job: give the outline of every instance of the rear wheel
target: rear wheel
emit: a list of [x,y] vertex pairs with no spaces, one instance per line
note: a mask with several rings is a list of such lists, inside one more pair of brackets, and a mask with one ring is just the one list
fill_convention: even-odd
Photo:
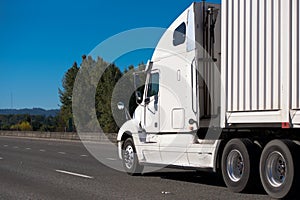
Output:
[[276,198],[282,198],[289,197],[294,195],[299,177],[298,176],[297,170],[299,170],[299,163],[297,159],[298,148],[296,144],[291,141],[287,140],[273,140],[266,145],[262,153],[260,161],[260,175],[261,181],[265,190],[271,197]]
[[223,152],[222,157],[221,166],[223,178],[225,183],[230,190],[234,192],[243,192],[251,189],[255,186],[259,179],[258,174],[259,165],[257,157],[256,159],[257,153],[256,146],[248,139],[231,139],[226,145]]
[[138,159],[136,153],[136,151],[132,138],[129,138],[125,140],[124,143],[122,150],[122,156],[123,166],[126,172],[131,175],[136,175],[140,174],[143,170],[143,166],[139,164]]

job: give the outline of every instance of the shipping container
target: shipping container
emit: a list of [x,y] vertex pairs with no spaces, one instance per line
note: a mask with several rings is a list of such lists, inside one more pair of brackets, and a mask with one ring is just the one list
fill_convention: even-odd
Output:
[[256,123],[270,123],[272,126],[287,123],[296,126],[300,124],[299,115],[299,53],[299,0],[256,0],[252,1],[244,0],[223,0],[222,6],[222,77],[226,95],[223,102],[226,110],[226,123],[231,124]]

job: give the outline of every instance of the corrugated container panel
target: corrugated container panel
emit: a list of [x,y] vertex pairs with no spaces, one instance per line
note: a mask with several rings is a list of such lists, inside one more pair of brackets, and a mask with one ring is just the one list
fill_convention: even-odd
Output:
[[[244,109],[246,110],[250,110],[251,106],[250,106],[252,101],[251,100],[250,90],[251,86],[250,76],[247,76],[251,74],[251,57],[248,55],[251,55],[252,47],[252,42],[250,39],[252,28],[251,23],[252,13],[250,13],[251,10],[249,9],[251,5],[251,1],[246,1],[245,8],[244,7],[245,13],[244,18],[245,18],[244,22],[245,22],[244,28],[245,34],[245,49],[244,53],[245,53],[244,57],[245,67],[245,86],[244,84],[245,90],[245,94]],[[246,26],[246,24],[249,24],[249,26]]]
[[249,10],[251,17],[249,27],[250,25],[251,35],[248,36],[251,42],[251,54],[247,56],[251,57],[250,58],[250,66],[251,70],[249,75],[251,84],[250,93],[251,94],[250,101],[251,102],[249,111],[250,110],[256,110],[258,107],[257,103],[258,103],[257,99],[258,97],[257,92],[251,92],[253,91],[257,91],[258,75],[257,71],[258,59],[257,53],[258,45],[258,24],[257,26],[258,18],[258,1],[251,1],[250,5]]
[[232,51],[228,51],[229,49],[233,49],[233,36],[234,38],[233,29],[233,12],[232,8],[233,8],[231,0],[227,0],[226,2],[226,6],[222,4],[222,8],[226,8],[226,12],[221,12],[224,14],[226,13],[225,17],[222,18],[226,18],[229,20],[223,20],[227,22],[226,30],[227,28],[227,35],[224,34],[223,36],[226,36],[226,39],[222,41],[227,43],[226,44],[227,48],[226,46],[225,52],[221,52],[226,55],[224,59],[226,59],[226,65],[227,67],[223,67],[223,72],[226,69],[226,74],[223,74],[225,81],[222,82],[227,84],[225,85],[226,89],[227,105],[227,110],[232,110],[232,96],[227,94],[232,94],[233,89],[232,82],[233,81],[226,81],[228,80],[232,80],[232,76],[233,78],[231,67],[233,66],[233,62],[232,61],[233,55]]
[[[280,81],[280,57],[278,56],[280,53],[280,43],[278,42],[280,39],[280,31],[279,33],[280,27],[280,22],[279,24],[280,16],[280,11],[279,13],[280,7],[280,0],[274,0],[273,3],[272,7],[273,11],[273,24],[272,29],[274,34],[272,38],[272,47],[273,51],[272,56],[273,57],[272,62],[272,66],[274,66],[273,71],[273,84],[277,82],[279,86],[281,84]],[[277,106],[279,107],[280,103],[280,87],[276,87],[272,86],[273,90],[272,91],[272,96],[276,97],[278,97],[273,99],[273,103],[272,106],[276,105]]]
[[300,53],[299,49],[300,43],[299,38],[300,26],[299,28],[300,17],[299,13],[300,9],[300,4],[298,0],[293,0],[292,5],[291,17],[292,21],[292,72],[291,74],[292,78],[292,109],[300,109],[300,85],[299,81],[300,77],[300,73],[299,66],[300,68],[299,61]]
[[281,39],[280,46],[280,54],[279,58],[280,66],[280,77],[282,84],[280,85],[281,87],[280,93],[281,101],[281,121],[284,122],[289,122],[290,118],[290,113],[289,115],[290,110],[291,98],[291,57],[292,59],[291,42],[292,28],[291,23],[292,25],[291,16],[291,10],[292,0],[281,0],[280,2],[280,6],[279,10],[280,14],[280,41]]
[[239,88],[239,61],[238,63],[239,55],[238,56],[239,52],[238,46],[239,40],[239,26],[238,22],[239,8],[239,0],[232,0],[232,4],[233,12],[232,11],[233,19],[233,25],[232,23],[233,29],[233,47],[232,52],[233,56],[232,60],[233,64],[232,68],[233,80],[232,78],[233,84],[232,82],[233,87],[232,96],[233,96],[232,101],[232,109],[234,110],[238,110],[239,108],[238,109],[239,92],[238,94]]
[[[280,35],[281,29],[280,21],[282,20],[281,15],[281,0],[255,0],[251,1],[247,0],[224,0],[222,3],[223,9],[227,9],[222,17],[226,18],[228,34],[224,35],[222,44],[225,45],[226,52],[222,52],[227,66],[221,66],[226,68],[226,75],[227,107],[227,111],[231,112],[235,111],[280,110],[280,88],[281,82],[280,65],[280,57],[281,53],[280,45],[282,39]],[[295,4],[299,7],[298,0]],[[299,88],[296,89],[299,93]]]
[[241,94],[239,95],[244,97],[244,98],[239,98],[238,101],[239,109],[245,109],[245,95],[246,95],[245,88],[244,86],[246,85],[245,72],[245,68],[246,66],[244,61],[245,59],[245,50],[246,52],[245,39],[246,33],[245,32],[245,15],[246,13],[245,8],[246,2],[242,1],[239,1],[239,8],[240,18],[238,18],[239,33],[245,33],[245,34],[240,34],[238,38],[239,38],[238,44],[238,50],[239,56],[238,61],[238,66],[244,66],[239,68],[238,72],[239,71],[238,75],[239,79],[238,88],[238,94]]

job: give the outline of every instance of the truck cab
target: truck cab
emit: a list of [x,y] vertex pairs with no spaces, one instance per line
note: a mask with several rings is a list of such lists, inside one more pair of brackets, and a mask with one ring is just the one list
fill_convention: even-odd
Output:
[[[217,102],[210,102],[210,93],[217,93],[218,80],[213,80],[214,72],[220,70],[220,33],[221,25],[218,16],[220,13],[220,5],[204,3],[193,3],[175,20],[162,36],[152,56],[145,69],[146,77],[145,87],[143,95],[141,102],[135,110],[133,118],[125,123],[120,129],[118,134],[119,152],[120,158],[123,158],[122,152],[125,140],[130,137],[134,145],[134,149],[137,158],[140,164],[152,164],[166,166],[174,165],[177,166],[190,166],[214,170],[216,156],[214,152],[219,143],[218,140],[203,140],[198,137],[200,127],[205,128],[209,128],[212,117],[218,118],[217,107]],[[214,124],[218,127],[218,122]],[[204,45],[203,41],[207,41]]]

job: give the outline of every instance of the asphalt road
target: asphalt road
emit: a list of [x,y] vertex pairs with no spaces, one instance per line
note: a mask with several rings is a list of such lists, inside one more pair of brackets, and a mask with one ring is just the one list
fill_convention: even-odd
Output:
[[[0,137],[0,199],[173,199],[261,199],[270,199],[267,195],[262,192],[261,194],[235,194],[229,191],[224,185],[214,174],[200,174],[193,171],[171,170],[162,170],[138,176],[132,177],[122,172],[114,170],[102,164],[90,155],[81,142],[52,140],[29,139],[6,137]],[[113,162],[119,162],[114,158],[106,158]]]

